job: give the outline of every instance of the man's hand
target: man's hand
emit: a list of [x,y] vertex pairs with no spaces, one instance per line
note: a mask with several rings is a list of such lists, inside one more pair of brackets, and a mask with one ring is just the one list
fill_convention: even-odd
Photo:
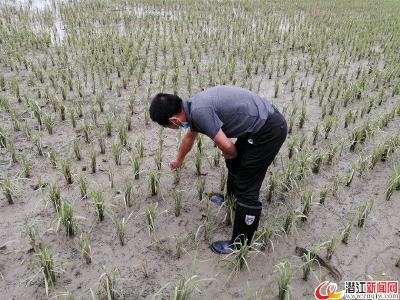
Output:
[[236,146],[235,148],[235,153],[233,154],[228,153],[224,152],[223,153],[224,158],[228,160],[230,159],[234,159],[237,155]]
[[178,159],[175,159],[171,161],[169,165],[171,169],[171,170],[175,170],[179,167],[181,163]]
[[237,152],[235,144],[232,143],[230,139],[226,136],[222,130],[220,129],[216,135],[214,139],[214,142],[217,146],[222,152],[225,159],[232,159],[236,157],[237,156]]

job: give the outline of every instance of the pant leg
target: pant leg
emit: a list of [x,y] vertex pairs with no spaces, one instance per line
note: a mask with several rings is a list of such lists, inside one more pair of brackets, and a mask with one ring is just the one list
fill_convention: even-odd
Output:
[[246,141],[242,139],[237,139],[235,143],[235,145],[237,152],[237,156],[233,159],[226,159],[225,162],[226,166],[228,170],[228,174],[226,192],[226,196],[235,196],[235,182],[237,174],[239,170],[240,165],[243,153],[243,149]]
[[267,169],[272,162],[279,151],[287,136],[287,123],[283,116],[277,110],[274,114],[270,116],[261,130],[251,137],[253,140],[253,144],[247,142],[243,150],[239,169],[236,175],[235,184],[235,191],[237,199],[237,204],[241,205],[248,208],[259,208],[261,211],[261,202],[258,200],[261,187],[266,174]]

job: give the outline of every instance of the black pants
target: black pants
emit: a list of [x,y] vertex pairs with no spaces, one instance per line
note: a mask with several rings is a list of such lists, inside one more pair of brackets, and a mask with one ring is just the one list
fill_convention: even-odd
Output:
[[285,119],[281,113],[274,107],[275,112],[269,116],[266,122],[263,126],[257,133],[249,134],[246,137],[238,138],[235,144],[237,151],[237,157],[225,161],[228,169],[227,190],[227,196],[235,196],[239,205],[253,209],[261,209],[261,202],[258,200],[261,187],[268,168],[279,151],[287,136],[287,124]]

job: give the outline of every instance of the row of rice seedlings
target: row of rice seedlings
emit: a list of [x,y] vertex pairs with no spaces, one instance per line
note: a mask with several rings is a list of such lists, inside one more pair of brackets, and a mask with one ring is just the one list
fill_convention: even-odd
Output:
[[386,184],[385,191],[385,198],[386,200],[390,200],[394,192],[395,191],[399,191],[400,189],[400,165],[396,167],[393,174],[391,175]]
[[175,190],[172,195],[173,195],[175,206],[175,217],[179,217],[181,215],[182,205],[183,195],[183,191],[181,190]]

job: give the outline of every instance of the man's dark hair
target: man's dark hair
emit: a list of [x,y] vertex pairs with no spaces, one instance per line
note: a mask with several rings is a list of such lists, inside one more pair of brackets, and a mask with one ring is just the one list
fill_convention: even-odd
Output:
[[150,116],[153,121],[158,123],[159,125],[164,126],[169,124],[169,118],[181,111],[182,103],[182,99],[176,95],[164,93],[158,93],[152,100],[149,110]]

